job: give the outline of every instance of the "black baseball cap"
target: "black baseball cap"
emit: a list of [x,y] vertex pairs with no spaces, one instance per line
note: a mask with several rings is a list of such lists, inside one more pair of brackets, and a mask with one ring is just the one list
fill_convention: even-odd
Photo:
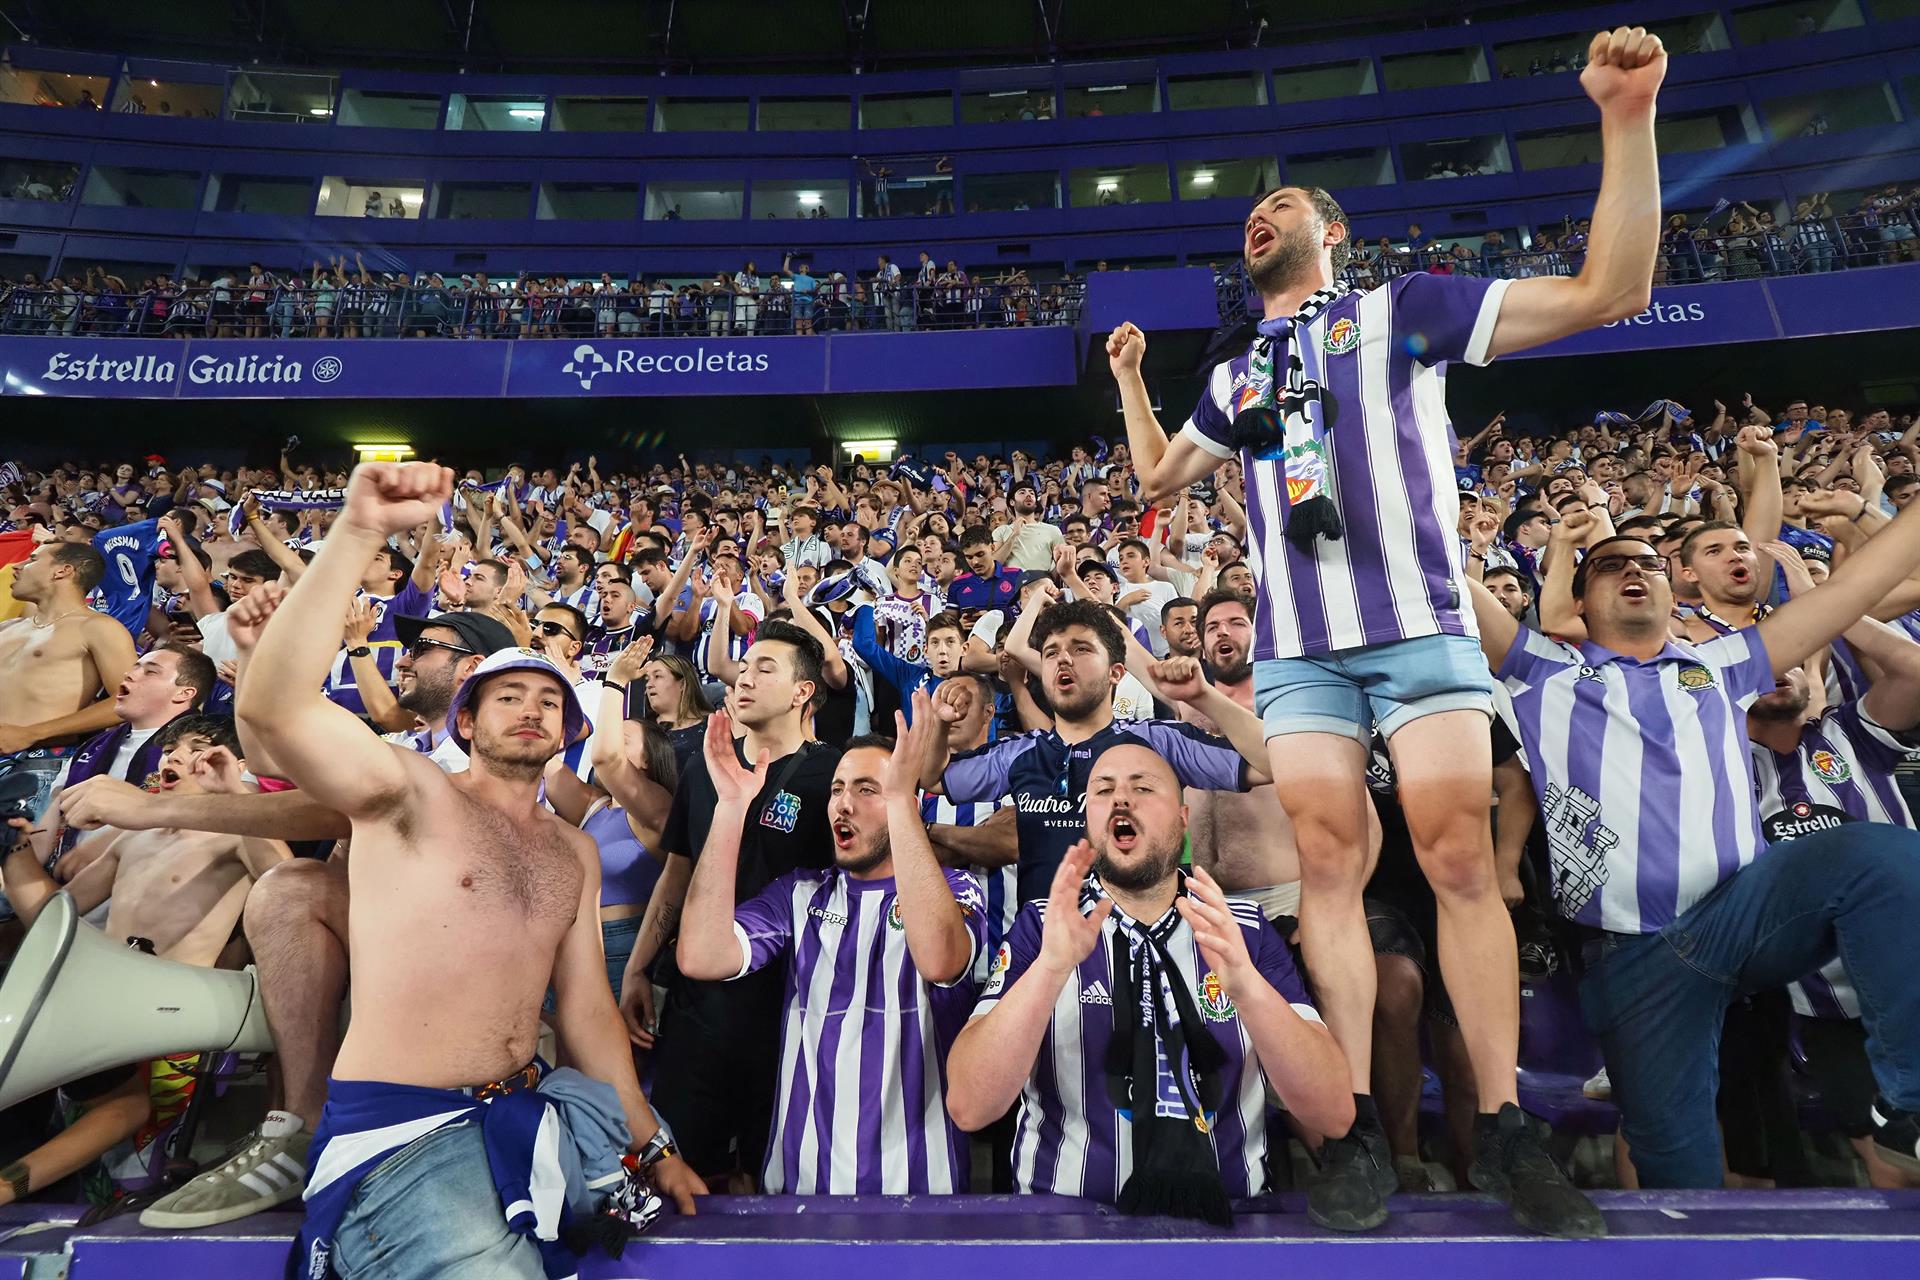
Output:
[[502,623],[488,614],[467,610],[460,610],[429,617],[399,615],[394,618],[396,635],[403,645],[410,647],[418,640],[423,630],[429,627],[447,628],[456,632],[464,644],[475,653],[483,656],[518,646],[511,631]]

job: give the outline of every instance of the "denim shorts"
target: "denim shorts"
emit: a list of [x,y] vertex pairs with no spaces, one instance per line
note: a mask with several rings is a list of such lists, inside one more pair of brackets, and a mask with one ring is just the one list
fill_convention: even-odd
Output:
[[[38,824],[44,823],[59,780],[77,749],[73,747],[36,747],[8,756],[0,756],[0,772],[25,774],[34,780],[34,793],[30,801],[32,818]],[[0,923],[14,919],[16,915],[4,894],[0,892]],[[49,872],[60,853],[57,840],[46,865]]]
[[1447,711],[1474,710],[1493,716],[1491,675],[1477,639],[1444,633],[1308,656],[1254,662],[1254,703],[1268,739],[1295,733],[1331,733],[1369,744],[1375,731],[1387,738],[1415,719]]

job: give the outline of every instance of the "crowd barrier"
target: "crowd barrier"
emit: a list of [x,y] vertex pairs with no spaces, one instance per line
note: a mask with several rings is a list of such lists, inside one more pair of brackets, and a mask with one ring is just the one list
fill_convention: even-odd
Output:
[[528,292],[514,286],[501,293],[442,283],[313,285],[294,281],[267,288],[224,286],[124,288],[84,281],[81,288],[15,287],[0,295],[0,333],[21,336],[223,338],[391,338],[554,339],[781,336],[792,334],[1072,326],[1079,322],[1084,285],[1027,285],[984,282],[945,286],[853,287],[828,281],[810,299],[787,292],[656,292],[632,290],[576,294]]
[[[1909,205],[1890,215],[1861,215],[1809,220],[1749,234],[1730,235],[1723,231],[1700,239],[1689,230],[1664,235],[1655,268],[1655,287],[1787,277],[1887,265],[1920,257],[1920,211]],[[1370,288],[1415,270],[1498,279],[1577,275],[1584,259],[1584,247],[1488,250],[1462,254],[1437,249],[1370,251],[1364,243],[1342,276],[1353,288]],[[1238,265],[1216,278],[1216,290],[1221,318],[1235,318],[1260,307],[1243,266]]]

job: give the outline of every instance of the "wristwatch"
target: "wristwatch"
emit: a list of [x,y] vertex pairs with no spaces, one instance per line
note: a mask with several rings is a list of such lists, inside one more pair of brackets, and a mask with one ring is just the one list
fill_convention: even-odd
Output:
[[637,1160],[642,1167],[650,1167],[665,1159],[677,1156],[678,1152],[671,1131],[663,1125],[637,1154]]
[[371,646],[363,644],[347,650],[347,655],[350,659],[370,656],[372,652]]

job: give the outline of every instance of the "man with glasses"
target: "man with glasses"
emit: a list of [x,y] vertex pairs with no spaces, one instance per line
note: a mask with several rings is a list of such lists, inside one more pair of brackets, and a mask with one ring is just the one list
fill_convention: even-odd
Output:
[[[346,994],[349,885],[345,855],[338,846],[327,861],[301,859],[281,865],[260,879],[248,894],[243,918],[280,1067],[283,1098],[239,1153],[147,1207],[141,1224],[159,1228],[200,1228],[236,1220],[300,1197],[309,1146],[326,1100],[328,1078],[340,1045],[341,1006]],[[61,806],[69,826],[108,825],[140,830],[170,827],[294,840],[335,838],[347,834],[347,820],[296,792],[190,796],[141,793],[109,777],[70,788]],[[487,655],[516,646],[505,625],[482,613],[463,611],[429,617],[397,616],[392,619],[402,651],[395,665],[400,706],[417,716],[424,727],[385,740],[411,746],[450,774],[468,769],[468,752],[448,731],[446,720],[455,693]]]
[[1905,1173],[1920,1172],[1920,991],[1910,979],[1911,923],[1920,913],[1920,834],[1892,825],[1857,821],[1769,846],[1761,828],[1747,738],[1749,708],[1790,682],[1790,672],[1860,619],[1920,564],[1920,514],[1909,510],[1861,546],[1819,588],[1794,598],[1757,622],[1701,645],[1672,641],[1668,560],[1643,538],[1618,536],[1595,543],[1573,577],[1574,604],[1590,637],[1576,647],[1521,627],[1480,585],[1470,583],[1483,653],[1511,694],[1546,832],[1555,907],[1584,934],[1581,1000],[1585,1021],[1599,1039],[1640,1182],[1645,1187],[1719,1187],[1724,1172],[1715,1107],[1721,1027],[1729,1003],[1743,994],[1780,988],[1843,955],[1858,992],[1880,1097],[1872,1107],[1878,1155]]

